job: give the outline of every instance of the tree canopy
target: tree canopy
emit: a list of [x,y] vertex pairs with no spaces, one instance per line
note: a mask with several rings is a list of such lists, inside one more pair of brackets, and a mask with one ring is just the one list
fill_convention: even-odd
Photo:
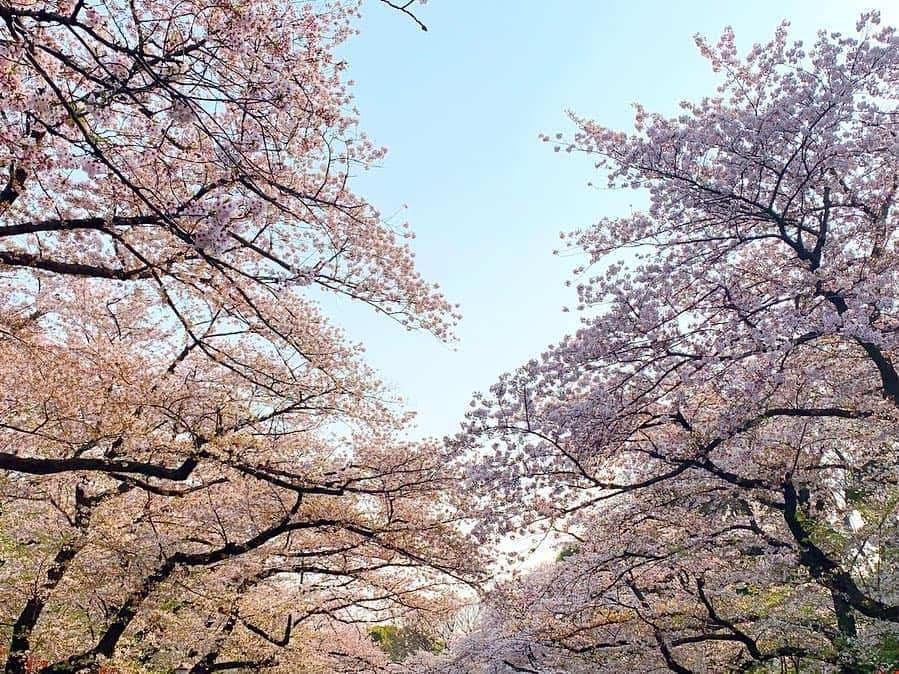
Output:
[[479,557],[454,526],[461,500],[450,487],[456,479],[440,446],[403,441],[406,416],[361,358],[362,345],[348,341],[317,308],[316,293],[337,293],[366,304],[400,324],[448,338],[456,317],[446,300],[416,273],[406,230],[386,225],[375,208],[350,190],[349,175],[378,161],[384,153],[360,131],[335,49],[354,29],[357,3],[80,1],[69,3],[2,2],[0,167],[6,179],[0,197],[0,619],[8,674],[41,660],[40,671],[167,671],[181,663],[196,674],[229,669],[362,671],[383,665],[384,655],[371,644],[363,625],[441,607],[459,585],[477,581]]
[[476,398],[458,445],[481,457],[470,472],[468,487],[482,497],[475,534],[487,542],[511,534],[555,531],[572,542],[556,564],[506,584],[494,594],[493,622],[458,649],[461,672],[503,666],[521,671],[647,671],[762,671],[769,665],[807,671],[867,672],[894,665],[899,608],[896,429],[899,382],[897,374],[897,217],[894,205],[899,184],[899,39],[872,14],[861,17],[855,37],[823,32],[811,48],[788,40],[785,24],[771,41],[739,56],[730,30],[714,46],[697,37],[699,49],[723,80],[716,95],[681,105],[682,113],[672,119],[636,106],[635,131],[625,134],[572,114],[577,130],[571,139],[543,137],[558,148],[590,155],[613,188],[644,189],[649,195],[649,209],[571,233],[568,242],[588,260],[574,271],[583,327]]

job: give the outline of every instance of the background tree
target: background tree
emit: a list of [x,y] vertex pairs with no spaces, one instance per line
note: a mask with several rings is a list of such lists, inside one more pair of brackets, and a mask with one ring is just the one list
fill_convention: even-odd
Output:
[[636,133],[624,134],[573,116],[579,130],[565,149],[588,153],[605,170],[610,187],[647,189],[649,211],[599,222],[569,239],[590,261],[575,270],[580,309],[591,309],[580,330],[476,398],[460,446],[483,457],[470,476],[469,489],[484,495],[475,534],[487,542],[511,534],[555,530],[576,540],[576,551],[549,569],[496,593],[494,616],[479,642],[496,654],[479,660],[519,671],[555,671],[559,657],[604,662],[604,671],[747,671],[771,664],[857,672],[888,664],[899,626],[899,591],[895,570],[899,468],[895,443],[899,381],[895,367],[899,262],[894,203],[899,182],[899,40],[874,14],[861,17],[856,38],[822,32],[812,49],[788,42],[784,25],[769,44],[757,45],[740,59],[730,30],[713,46],[697,38],[700,49],[724,80],[716,96],[682,104],[683,114],[671,119],[636,108]]
[[449,304],[416,274],[404,231],[396,231],[347,187],[352,172],[372,166],[384,153],[360,133],[334,49],[354,30],[357,2],[78,2],[0,2],[0,170],[6,178],[0,196],[0,627],[8,673],[24,671],[30,655],[44,672],[96,671],[105,663],[124,671],[160,671],[185,661],[195,673],[234,669],[365,671],[386,663],[361,626],[444,605],[457,583],[474,579],[479,561],[455,529],[460,499],[443,449],[398,440],[407,419],[361,359],[362,346],[348,342],[318,311],[316,291],[353,297],[403,325],[447,337],[456,318]]

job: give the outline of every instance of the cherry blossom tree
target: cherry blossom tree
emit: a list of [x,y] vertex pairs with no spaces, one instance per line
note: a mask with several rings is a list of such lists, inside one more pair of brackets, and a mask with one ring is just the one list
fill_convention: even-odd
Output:
[[716,96],[681,104],[682,113],[671,119],[636,106],[635,132],[624,134],[572,115],[578,129],[571,139],[543,137],[559,149],[588,153],[613,187],[647,190],[649,210],[606,220],[568,236],[571,247],[589,260],[574,271],[583,327],[475,399],[459,446],[480,457],[467,487],[483,495],[475,535],[485,542],[522,534],[554,532],[569,543],[563,560],[495,591],[492,616],[476,640],[455,650],[488,671],[601,671],[763,671],[768,666],[862,673],[894,662],[888,653],[899,635],[899,579],[896,574],[899,478],[895,431],[899,413],[899,376],[896,369],[899,254],[895,202],[899,182],[899,38],[872,13],[861,17],[854,37],[822,32],[812,47],[788,41],[785,24],[771,41],[739,57],[731,30],[714,46],[697,37],[698,48],[723,79]]
[[[360,131],[336,48],[354,31],[357,2],[159,2],[155,0],[0,1],[0,285],[0,631],[7,672],[166,671],[181,663],[196,674],[230,669],[286,671],[371,671],[387,665],[364,626],[446,607],[457,587],[478,579],[479,557],[456,528],[462,503],[456,470],[443,447],[400,440],[408,419],[362,360],[363,346],[349,342],[320,312],[315,297],[330,292],[364,303],[400,325],[448,339],[457,316],[448,302],[416,273],[407,230],[393,227],[348,187],[353,174],[374,165],[385,153]],[[413,5],[386,3],[414,18]]]

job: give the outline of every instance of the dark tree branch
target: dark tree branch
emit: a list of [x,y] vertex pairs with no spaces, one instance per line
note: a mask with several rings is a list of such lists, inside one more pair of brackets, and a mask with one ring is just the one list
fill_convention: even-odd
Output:
[[174,481],[183,481],[188,478],[198,463],[195,457],[188,457],[178,468],[167,468],[154,464],[128,460],[117,460],[94,458],[49,459],[30,457],[21,457],[14,454],[0,452],[0,470],[4,470],[37,475],[45,475],[79,471],[112,473],[134,474]]
[[414,4],[415,0],[408,0],[407,2],[400,4],[395,3],[388,0],[379,0],[388,6],[405,14],[413,20],[421,29],[421,30],[426,32],[428,29],[425,24],[418,19],[418,17],[408,8]]

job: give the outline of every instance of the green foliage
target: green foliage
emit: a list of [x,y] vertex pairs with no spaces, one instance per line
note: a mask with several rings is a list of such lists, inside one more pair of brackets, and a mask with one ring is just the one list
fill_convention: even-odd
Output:
[[187,602],[175,599],[169,599],[163,601],[159,603],[159,608],[164,611],[175,613],[182,608],[188,605]]
[[444,649],[445,645],[433,637],[417,629],[410,627],[401,627],[390,624],[374,626],[368,629],[369,636],[388,656],[392,662],[401,662],[416,652],[425,651],[436,653]]
[[870,488],[862,483],[845,489],[845,498],[847,502],[854,505],[862,503],[874,492]]
[[870,671],[874,672],[886,671],[891,672],[899,669],[899,635],[895,634],[884,634],[878,641],[875,646],[873,655],[876,662],[877,666]]
[[27,544],[19,541],[14,537],[7,536],[0,534],[0,559],[11,559],[13,558],[22,559],[26,558],[29,551]]
[[556,562],[562,561],[573,555],[577,554],[580,550],[580,546],[576,545],[565,545],[560,549],[555,558]]

